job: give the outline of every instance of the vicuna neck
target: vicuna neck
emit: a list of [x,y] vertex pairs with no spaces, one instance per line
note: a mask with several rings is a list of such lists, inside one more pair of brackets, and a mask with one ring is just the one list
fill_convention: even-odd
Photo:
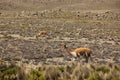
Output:
[[64,48],[68,54],[71,54],[71,51],[69,49],[64,47]]

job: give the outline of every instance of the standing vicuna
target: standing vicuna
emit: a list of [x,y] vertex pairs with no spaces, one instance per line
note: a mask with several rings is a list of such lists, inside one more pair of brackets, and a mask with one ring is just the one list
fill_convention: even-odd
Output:
[[74,58],[78,58],[78,60],[80,60],[80,56],[81,56],[85,57],[86,61],[87,63],[89,58],[92,60],[91,57],[92,52],[90,48],[77,48],[74,50],[72,50],[72,51],[67,48],[66,45],[63,45],[63,47],[69,55],[70,53]]

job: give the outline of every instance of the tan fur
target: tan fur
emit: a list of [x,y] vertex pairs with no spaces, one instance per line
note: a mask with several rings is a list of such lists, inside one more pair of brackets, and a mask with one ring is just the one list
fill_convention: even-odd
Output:
[[87,53],[87,55],[90,55],[91,54],[91,50],[88,48],[78,48],[72,51],[75,52],[77,54],[82,54],[83,52],[83,54]]
[[79,58],[81,57],[79,56],[84,56],[86,58],[86,62],[88,62],[88,58],[92,58],[91,57],[92,52],[90,48],[76,48],[76,49],[72,51],[67,48],[65,44],[63,47],[66,51],[67,53],[71,54],[72,52],[76,53],[78,59]]
[[36,39],[38,39],[38,37],[48,34],[47,33],[46,31],[41,31],[36,35]]

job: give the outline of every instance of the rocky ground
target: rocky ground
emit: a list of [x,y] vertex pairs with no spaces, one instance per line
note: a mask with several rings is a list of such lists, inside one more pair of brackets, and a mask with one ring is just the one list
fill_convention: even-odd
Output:
[[[37,64],[40,62],[48,64],[63,64],[71,62],[70,57],[61,47],[61,44],[66,44],[70,49],[74,49],[80,47],[90,47],[93,52],[92,57],[94,61],[94,63],[106,64],[107,63],[115,63],[120,64],[120,13],[118,7],[114,9],[113,10],[113,6],[112,9],[107,8],[107,9],[98,10],[94,9],[82,10],[77,9],[77,10],[71,9],[76,7],[79,4],[74,4],[74,6],[64,6],[60,6],[59,8],[35,11],[28,10],[26,11],[11,11],[1,10],[0,13],[0,57],[6,60],[11,60],[20,61],[21,59],[25,62],[28,63],[33,62],[31,63]],[[38,39],[35,38],[36,34],[40,31],[46,31],[47,33],[46,35],[42,36]],[[0,9],[4,9],[3,7]],[[70,3],[65,3],[68,4]]]

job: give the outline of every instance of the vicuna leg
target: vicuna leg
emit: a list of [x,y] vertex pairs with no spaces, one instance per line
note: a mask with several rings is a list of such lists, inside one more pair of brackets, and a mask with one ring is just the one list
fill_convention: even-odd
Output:
[[78,60],[78,57],[73,57],[73,61],[74,61]]
[[89,57],[86,51],[85,54],[86,63],[88,63],[88,57]]
[[92,61],[93,63],[93,60],[91,56],[89,56],[91,62]]
[[86,63],[88,63],[88,57],[86,55],[85,60],[86,58]]
[[80,57],[81,56],[77,57],[78,62],[80,62]]
[[81,57],[78,53],[77,55],[77,59],[80,63],[80,57]]

